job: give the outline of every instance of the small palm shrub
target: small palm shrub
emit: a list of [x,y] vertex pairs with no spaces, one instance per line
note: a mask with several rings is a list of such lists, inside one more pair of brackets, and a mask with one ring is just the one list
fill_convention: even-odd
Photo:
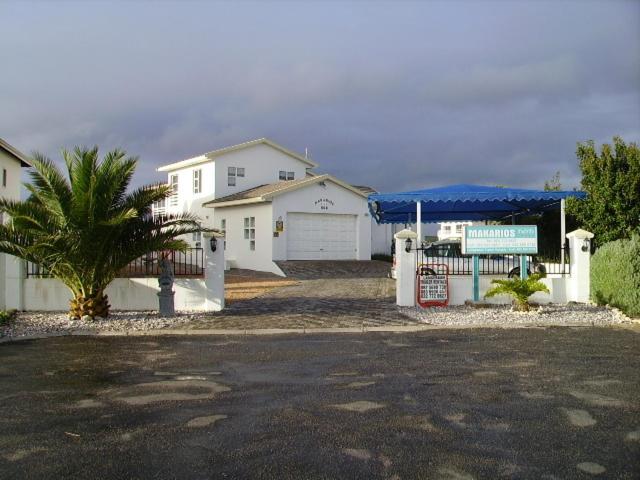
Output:
[[598,304],[615,306],[630,316],[640,317],[640,235],[636,234],[631,239],[609,242],[600,247],[592,257],[591,268],[591,299]]
[[514,309],[520,311],[530,311],[529,297],[537,292],[541,292],[550,293],[546,285],[539,280],[545,276],[543,273],[535,273],[524,279],[518,278],[514,278],[506,280],[498,279],[491,281],[495,286],[486,292],[485,298],[489,298],[501,294],[506,294],[512,296],[514,300]]
[[3,326],[9,324],[10,322],[15,316],[17,312],[15,309],[11,309],[13,310],[0,310],[0,326]]

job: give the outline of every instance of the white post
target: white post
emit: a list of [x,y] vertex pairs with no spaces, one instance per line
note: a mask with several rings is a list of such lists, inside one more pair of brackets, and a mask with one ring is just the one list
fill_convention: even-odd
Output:
[[25,277],[24,264],[24,260],[18,258],[10,255],[3,255],[5,263],[5,278],[1,280],[4,288],[4,307],[7,311],[11,309],[22,310],[24,307],[24,297],[23,293]]
[[[205,242],[203,246],[204,258],[204,276],[205,292],[204,311],[219,311],[223,309],[225,305],[224,294],[224,237],[217,234],[214,236],[210,233],[204,233]],[[212,253],[211,246],[211,238],[216,238],[216,251]]]
[[421,206],[421,202],[419,201],[417,202],[416,203],[416,232],[417,234],[418,246],[421,246],[423,240],[422,233],[422,223]]
[[570,264],[571,272],[569,277],[567,277],[567,286],[566,290],[567,296],[567,301],[571,301],[583,303],[588,303],[590,298],[590,242],[594,235],[590,232],[580,229],[578,229],[566,235],[569,240]]
[[565,253],[566,231],[566,226],[565,203],[565,199],[561,199],[560,207],[560,213],[561,217],[560,220],[561,235],[560,253],[561,257],[560,261],[561,265],[561,272],[565,272],[564,267],[565,269]]
[[[395,240],[396,300],[397,305],[402,306],[415,306],[416,300],[416,246],[417,234],[411,230],[405,229],[394,235]],[[412,240],[412,250],[406,253],[406,239]]]

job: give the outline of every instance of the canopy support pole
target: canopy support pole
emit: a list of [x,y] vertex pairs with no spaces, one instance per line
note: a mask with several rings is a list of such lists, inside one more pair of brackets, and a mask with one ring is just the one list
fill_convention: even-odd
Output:
[[566,225],[565,203],[565,199],[561,199],[560,204],[560,228],[561,232],[560,233],[561,237],[560,250],[560,254],[561,272],[565,272],[564,267],[565,269],[565,259]]
[[417,248],[421,248],[422,244],[422,231],[421,208],[421,202],[419,201],[417,202],[416,203],[416,222],[417,244]]

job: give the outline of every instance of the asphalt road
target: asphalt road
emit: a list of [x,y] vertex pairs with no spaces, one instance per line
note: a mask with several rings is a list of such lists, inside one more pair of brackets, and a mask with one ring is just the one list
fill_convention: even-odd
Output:
[[518,330],[443,330],[406,334],[297,335],[253,337],[66,337],[0,345],[0,479],[264,478],[277,479],[337,478],[442,479],[500,478],[610,478],[640,478],[640,335],[637,331],[589,328],[555,328]]

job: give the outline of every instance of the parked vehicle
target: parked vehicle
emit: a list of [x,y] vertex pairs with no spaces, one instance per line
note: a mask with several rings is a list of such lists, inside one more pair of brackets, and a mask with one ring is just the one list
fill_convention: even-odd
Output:
[[[473,261],[471,255],[463,255],[461,249],[461,240],[447,239],[434,242],[417,251],[419,264],[442,264],[447,265],[450,275],[471,275],[473,270]],[[516,255],[484,255],[479,257],[479,274],[484,275],[498,275],[505,274],[510,278],[520,276],[520,258]],[[527,257],[527,273],[531,275],[532,271],[546,273],[544,265],[532,261],[531,257]],[[389,277],[395,278],[395,251],[393,251],[393,263]],[[428,268],[423,268],[423,272],[430,273]]]

